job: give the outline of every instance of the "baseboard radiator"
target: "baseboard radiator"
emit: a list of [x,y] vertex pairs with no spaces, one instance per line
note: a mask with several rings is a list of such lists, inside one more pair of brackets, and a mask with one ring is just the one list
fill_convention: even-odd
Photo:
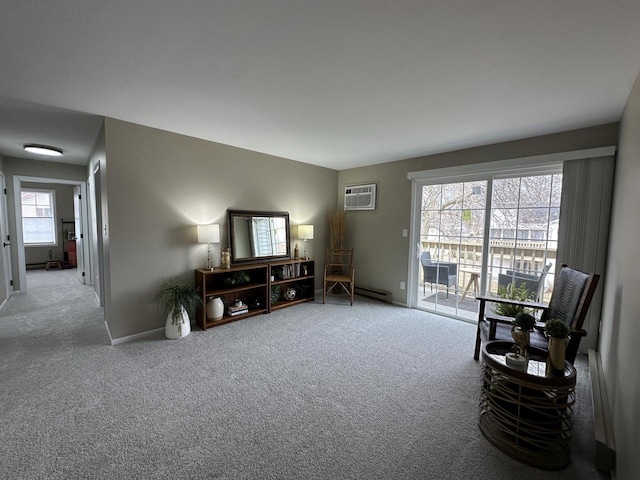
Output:
[[595,463],[597,469],[610,474],[615,469],[616,455],[614,436],[603,373],[600,354],[591,349],[588,351],[590,374],[592,387],[593,411],[595,438],[596,442]]
[[392,303],[392,294],[389,292],[381,290],[368,287],[358,286],[354,286],[354,293],[358,295],[370,298],[381,301],[387,303]]

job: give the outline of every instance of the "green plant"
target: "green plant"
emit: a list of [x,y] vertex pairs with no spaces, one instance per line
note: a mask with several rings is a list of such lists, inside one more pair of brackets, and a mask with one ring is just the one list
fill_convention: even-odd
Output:
[[180,284],[170,279],[162,282],[156,291],[153,301],[166,316],[171,312],[173,324],[181,327],[182,323],[181,306],[191,315],[198,306],[202,304],[202,299],[196,288],[188,284]]
[[521,312],[515,316],[513,324],[523,330],[529,331],[533,330],[536,320],[534,316],[529,313]]
[[272,305],[278,302],[280,298],[280,286],[278,285],[272,285],[271,288],[270,300]]
[[548,319],[545,325],[545,332],[547,336],[559,339],[564,339],[568,337],[570,333],[570,327],[560,319]]
[[[506,286],[499,286],[497,294],[499,298],[524,302],[530,298],[530,294],[523,283],[518,288],[513,281]],[[499,315],[510,317],[515,317],[521,313],[526,313],[530,314],[532,310],[521,305],[516,305],[496,302],[496,305],[493,311]]]
[[227,286],[242,285],[250,282],[250,277],[243,271],[232,272],[231,276],[225,278],[223,283]]

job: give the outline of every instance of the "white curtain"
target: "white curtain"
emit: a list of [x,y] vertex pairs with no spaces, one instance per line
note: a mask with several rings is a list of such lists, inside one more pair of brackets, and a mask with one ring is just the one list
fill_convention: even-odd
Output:
[[563,181],[559,228],[559,237],[557,257],[557,265],[566,264],[570,267],[589,273],[596,273],[601,276],[583,327],[587,332],[587,337],[581,341],[580,350],[584,354],[589,349],[597,349],[604,279],[606,267],[607,247],[615,162],[614,156],[572,160],[563,162]]

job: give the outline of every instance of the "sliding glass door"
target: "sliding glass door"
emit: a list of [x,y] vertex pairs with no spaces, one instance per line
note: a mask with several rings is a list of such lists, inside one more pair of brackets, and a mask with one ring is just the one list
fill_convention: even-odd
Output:
[[419,252],[421,283],[418,306],[456,316],[474,316],[476,311],[474,295],[468,295],[469,291],[477,292],[479,287],[480,269],[483,262],[483,251],[487,190],[487,181],[474,181],[445,184],[427,185],[422,187],[421,198],[421,214]]
[[486,289],[489,293],[504,296],[508,294],[507,289],[510,285],[515,289],[519,289],[531,300],[541,301],[548,300],[555,270],[555,263],[558,241],[558,233],[562,180],[562,174],[551,174],[523,177],[500,178],[493,181],[489,238],[490,245],[488,263],[487,285]]
[[561,166],[543,174],[499,176],[484,175],[485,178],[469,179],[460,182],[434,183],[423,181],[417,191],[419,206],[419,236],[417,243],[417,286],[413,305],[423,309],[465,319],[477,319],[477,303],[474,299],[479,293],[504,296],[516,288],[533,300],[546,301],[553,282],[558,234],[558,224],[562,181]]

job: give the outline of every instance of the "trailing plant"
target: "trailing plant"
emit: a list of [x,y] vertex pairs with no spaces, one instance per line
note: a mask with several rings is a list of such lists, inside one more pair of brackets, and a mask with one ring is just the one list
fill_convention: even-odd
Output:
[[[518,288],[513,281],[506,286],[499,286],[498,289],[497,296],[501,298],[523,302],[530,298],[529,290],[522,283]],[[521,305],[515,305],[496,302],[496,305],[493,311],[499,315],[510,317],[515,317],[521,313],[526,313],[531,314],[532,310]]]
[[545,332],[547,336],[559,339],[564,339],[568,337],[570,333],[570,327],[560,319],[548,319],[545,325]]
[[162,282],[156,291],[153,301],[160,310],[166,315],[171,314],[173,325],[177,325],[181,331],[182,319],[181,307],[183,307],[190,315],[194,313],[196,308],[202,304],[202,299],[196,288],[188,284],[180,284],[173,280],[169,279]]
[[536,320],[534,316],[529,313],[521,312],[515,316],[513,324],[514,326],[518,326],[521,330],[530,331],[534,329]]

